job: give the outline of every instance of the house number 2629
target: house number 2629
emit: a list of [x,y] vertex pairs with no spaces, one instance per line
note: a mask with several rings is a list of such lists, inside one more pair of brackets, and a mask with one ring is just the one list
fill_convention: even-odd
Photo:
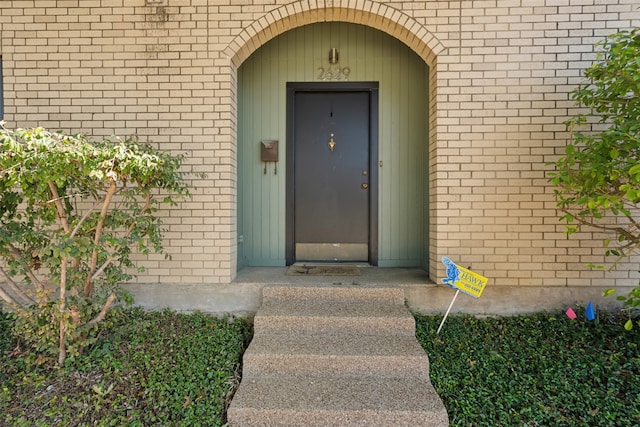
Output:
[[322,80],[346,80],[348,77],[351,71],[349,67],[342,67],[344,68],[336,67],[331,67],[327,68],[321,67],[317,67],[317,79]]

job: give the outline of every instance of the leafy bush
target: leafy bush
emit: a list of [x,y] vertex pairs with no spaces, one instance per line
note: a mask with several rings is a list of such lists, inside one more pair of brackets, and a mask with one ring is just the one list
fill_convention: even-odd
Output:
[[623,426],[640,425],[640,331],[626,332],[619,327],[619,319],[612,315],[602,315],[594,322],[571,320],[562,313],[480,319],[464,315],[450,316],[440,334],[435,334],[443,316],[416,316],[418,339],[429,355],[431,380],[447,408],[452,426]]
[[[611,235],[604,243],[607,248],[606,254],[616,256],[616,263],[640,249],[640,222],[638,206],[640,197],[640,28],[611,35],[598,45],[601,49],[596,62],[585,70],[586,81],[572,92],[572,96],[584,110],[584,114],[579,114],[569,120],[567,124],[572,136],[566,147],[564,155],[555,163],[555,171],[550,174],[557,198],[557,207],[562,211],[562,219],[566,221],[568,234],[572,234],[585,225],[604,231]],[[626,305],[640,308],[640,284],[628,295],[619,297]],[[620,216],[621,221],[609,221],[604,218]]]
[[16,347],[10,334],[9,318],[0,317],[0,341],[3,351],[0,357],[0,424],[8,426],[40,426],[63,425],[94,426],[145,426],[149,425],[184,426],[220,426],[225,424],[225,413],[229,398],[237,384],[241,357],[251,336],[250,324],[244,319],[219,319],[200,313],[187,315],[168,311],[148,313],[138,309],[116,309],[108,314],[109,327],[104,329],[87,354],[67,358],[64,368],[57,368],[48,364],[33,363],[28,354],[8,351]]
[[188,190],[179,171],[182,159],[138,143],[133,139],[122,140],[115,138],[92,142],[82,135],[66,135],[60,132],[54,133],[42,128],[9,130],[0,121],[0,262],[0,301],[16,312],[20,320],[16,325],[23,338],[43,354],[56,356],[61,366],[68,354],[76,355],[83,346],[90,345],[95,338],[98,323],[104,319],[109,308],[119,299],[127,300],[127,296],[118,285],[131,278],[130,272],[134,265],[131,259],[132,250],[145,253],[162,251],[160,220],[155,214],[161,203],[174,203],[174,197],[188,196]]

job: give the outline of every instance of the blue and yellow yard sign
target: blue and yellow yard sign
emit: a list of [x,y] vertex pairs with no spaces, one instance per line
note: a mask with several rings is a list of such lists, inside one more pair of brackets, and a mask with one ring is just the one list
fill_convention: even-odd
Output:
[[442,279],[442,282],[469,295],[476,298],[479,298],[487,285],[488,280],[489,279],[463,267],[457,265],[447,257],[443,257],[442,261],[446,268],[447,278]]
[[442,261],[446,268],[447,277],[442,280],[442,282],[457,290],[449,306],[437,331],[437,335],[442,328],[459,292],[463,292],[475,298],[479,298],[487,285],[488,279],[468,269],[457,265],[447,257],[443,257]]

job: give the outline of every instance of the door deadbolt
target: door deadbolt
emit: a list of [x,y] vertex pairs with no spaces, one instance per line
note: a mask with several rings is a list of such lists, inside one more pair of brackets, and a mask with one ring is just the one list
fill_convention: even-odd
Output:
[[362,183],[361,188],[364,189],[368,189],[369,186],[368,183]]

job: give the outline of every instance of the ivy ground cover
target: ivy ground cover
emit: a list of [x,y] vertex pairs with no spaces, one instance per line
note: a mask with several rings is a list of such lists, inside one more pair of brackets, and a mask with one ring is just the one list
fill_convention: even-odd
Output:
[[114,310],[107,319],[108,325],[95,343],[85,355],[66,359],[64,367],[60,368],[50,361],[22,352],[20,343],[11,335],[12,319],[0,312],[0,426],[220,426],[225,424],[225,411],[232,391],[238,381],[241,357],[251,336],[251,328],[246,320],[217,319],[203,314],[179,314],[167,311],[151,313],[135,310]]
[[602,315],[592,322],[579,319],[571,320],[562,313],[542,313],[533,315],[493,318],[478,318],[461,315],[449,317],[440,333],[435,334],[443,316],[416,316],[417,338],[430,357],[430,373],[433,384],[447,407],[451,426],[640,426],[640,332],[639,327],[627,332],[622,326],[625,320],[613,315]]
[[[26,352],[11,333],[12,318],[0,313],[0,426],[109,426],[113,425],[224,426],[226,405],[239,376],[241,356],[251,336],[250,326],[246,320],[216,319],[203,314],[149,313],[138,310],[115,310],[109,317],[107,327],[86,354],[67,360],[63,368]],[[570,320],[563,313],[482,319],[466,316],[450,316],[439,335],[435,333],[443,316],[416,316],[418,339],[429,354],[431,379],[447,408],[452,426],[640,426],[640,327],[626,332],[619,317],[601,315],[596,321]]]

